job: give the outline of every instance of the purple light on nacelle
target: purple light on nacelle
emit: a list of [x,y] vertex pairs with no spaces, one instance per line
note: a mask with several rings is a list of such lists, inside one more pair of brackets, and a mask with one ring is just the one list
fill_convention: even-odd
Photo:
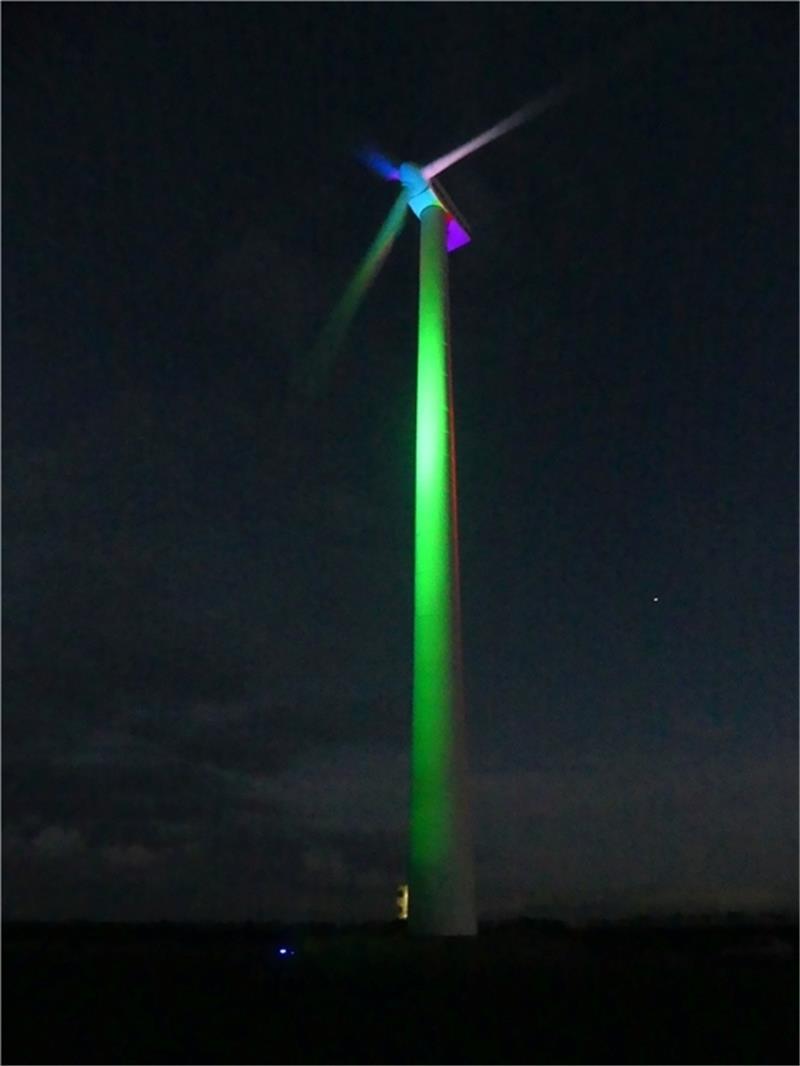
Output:
[[469,243],[471,239],[468,233],[454,216],[449,215],[447,219],[446,234],[446,238],[447,242],[446,247],[448,254]]
[[440,183],[432,180],[430,186],[438,201],[446,211],[446,244],[447,252],[450,253],[470,242],[471,238],[465,221]]

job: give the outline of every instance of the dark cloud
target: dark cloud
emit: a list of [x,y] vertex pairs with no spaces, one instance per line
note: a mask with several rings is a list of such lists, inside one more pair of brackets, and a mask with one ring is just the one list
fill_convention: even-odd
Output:
[[[288,750],[313,733],[322,737],[364,728],[395,729],[391,715],[369,713],[371,699],[347,699],[321,687],[313,707],[275,695],[283,674],[283,656],[314,655],[334,678],[343,621],[350,630],[361,625],[359,616],[348,620],[339,607],[339,576],[330,564],[299,585],[296,572],[302,546],[292,544],[292,522],[344,546],[374,526],[375,510],[354,491],[323,486],[308,495],[281,504],[269,519],[271,546],[263,547],[227,513],[211,522],[200,513],[194,485],[186,486],[187,499],[139,496],[133,464],[117,464],[118,483],[107,482],[108,496],[97,494],[106,472],[95,458],[66,448],[14,454],[8,460],[12,489],[5,503],[13,525],[6,540],[6,740],[12,745],[33,727],[66,732],[122,721],[146,736],[169,735],[182,750],[252,753],[249,758],[272,760],[271,751]],[[167,443],[150,470],[160,478],[179,465]],[[310,628],[289,614],[297,595],[305,597],[315,617]],[[203,718],[198,705],[220,709]],[[176,482],[187,480],[178,468]]]
[[[7,813],[4,846],[11,887],[6,896],[6,912],[20,917],[36,911],[56,870],[65,888],[57,911],[60,917],[88,917],[99,904],[99,914],[143,919],[174,915],[173,894],[178,893],[184,917],[210,918],[291,916],[299,911],[313,917],[334,917],[344,907],[354,916],[366,908],[379,916],[386,908],[386,883],[398,880],[402,871],[405,760],[353,748],[343,761],[337,749],[320,747],[293,770],[221,770],[215,760],[177,759],[154,746],[117,734],[98,735],[81,753],[60,761],[8,761],[4,777],[4,802]],[[378,803],[390,817],[380,823],[375,794],[375,770],[384,778]],[[317,775],[319,786],[314,789],[309,775]],[[198,881],[184,897],[193,877]]]
[[[318,917],[388,913],[390,887],[403,876],[408,762],[400,750],[382,745],[320,745],[284,768],[221,772],[214,764],[173,760],[152,748],[119,737],[96,741],[91,757],[44,773],[42,766],[6,767],[7,809],[29,811],[27,819],[7,823],[6,848],[13,879],[36,886],[57,868],[75,890],[66,896],[73,916],[86,916],[88,884],[109,893],[139,884],[143,894],[122,909],[131,917],[157,917],[172,891],[183,891],[190,876],[197,876],[191,913],[203,917],[257,914],[303,914]],[[475,758],[474,789],[479,884],[496,913],[529,908],[581,915],[646,907],[680,907],[688,901],[706,908],[791,907],[796,824],[789,753],[690,756],[672,750],[648,751],[630,747],[605,757],[585,756],[538,769],[486,765],[482,757]],[[26,902],[12,891],[6,906],[24,914]]]

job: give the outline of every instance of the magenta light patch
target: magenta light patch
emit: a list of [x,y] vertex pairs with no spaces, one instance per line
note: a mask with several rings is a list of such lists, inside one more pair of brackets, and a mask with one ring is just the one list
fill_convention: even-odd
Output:
[[446,247],[448,254],[469,243],[471,239],[469,234],[457,219],[453,215],[448,215],[446,229]]

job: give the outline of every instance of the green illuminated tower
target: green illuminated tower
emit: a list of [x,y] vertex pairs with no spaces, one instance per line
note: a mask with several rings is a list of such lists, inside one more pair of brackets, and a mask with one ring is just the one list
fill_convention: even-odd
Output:
[[360,301],[381,266],[402,226],[406,205],[419,219],[421,232],[417,404],[414,611],[414,657],[409,884],[409,927],[414,934],[438,936],[470,936],[476,933],[474,876],[469,828],[461,658],[454,427],[448,336],[447,255],[471,239],[461,220],[439,185],[432,181],[425,168],[406,163],[397,168],[373,154],[366,161],[388,179],[400,182],[403,190],[328,321],[304,371],[312,387],[332,361]]
[[534,102],[452,152],[421,168],[408,162],[397,167],[376,151],[362,152],[362,160],[381,177],[402,184],[402,192],[322,332],[310,363],[312,381],[331,363],[360,302],[378,272],[400,230],[406,204],[421,222],[417,405],[414,598],[414,638],[409,887],[409,927],[414,934],[433,936],[473,936],[477,931],[474,876],[468,797],[460,621],[455,439],[448,327],[448,254],[471,240],[462,220],[433,177],[529,118],[545,105]]
[[414,653],[409,894],[409,926],[416,935],[469,936],[476,934],[475,890],[468,800],[460,620],[455,442],[448,326],[447,255],[470,240],[468,231],[435,178],[449,167],[551,107],[569,91],[568,84],[543,94],[489,129],[423,167],[408,163],[397,166],[381,153],[371,149],[360,154],[363,161],[384,180],[401,183],[403,190],[325,327],[311,360],[312,382],[331,363],[360,302],[378,272],[402,226],[406,204],[421,221],[417,407],[414,602]]
[[405,165],[399,169],[411,208],[421,221],[416,450],[413,721],[412,729],[409,926],[413,934],[467,936],[476,934],[474,875],[469,825],[461,653],[455,452],[452,384],[449,347],[447,253],[469,238],[443,201],[441,189],[433,189],[418,169]]

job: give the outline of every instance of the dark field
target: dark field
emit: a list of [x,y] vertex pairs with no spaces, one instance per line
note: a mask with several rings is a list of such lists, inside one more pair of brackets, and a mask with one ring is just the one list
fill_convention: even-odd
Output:
[[[399,929],[281,931],[268,927],[96,926],[6,926],[4,930],[3,1062],[8,1063],[216,1063],[403,1064],[597,1063],[797,1063],[798,977],[796,928],[666,930],[626,927],[576,931],[519,924],[486,930],[473,942],[415,943]],[[276,951],[282,943],[296,947],[295,957],[281,958]]]

